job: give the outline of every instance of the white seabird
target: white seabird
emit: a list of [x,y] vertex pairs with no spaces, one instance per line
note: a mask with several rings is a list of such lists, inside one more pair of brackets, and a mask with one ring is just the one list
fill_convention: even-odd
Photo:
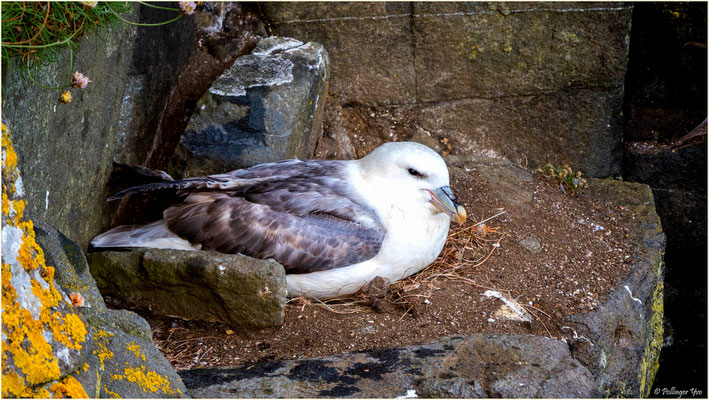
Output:
[[444,246],[451,220],[463,224],[467,214],[449,187],[449,174],[443,159],[427,146],[411,142],[385,143],[360,160],[289,160],[259,165],[222,174],[173,181],[165,172],[141,171],[160,177],[164,181],[130,188],[114,195],[109,201],[131,193],[172,190],[185,197],[183,202],[166,209],[161,220],[142,226],[119,226],[93,239],[94,248],[139,247],[218,251],[225,253],[239,253],[258,258],[273,258],[285,267],[288,295],[327,298],[354,293],[378,276],[394,281],[407,277],[423,269],[434,261]]

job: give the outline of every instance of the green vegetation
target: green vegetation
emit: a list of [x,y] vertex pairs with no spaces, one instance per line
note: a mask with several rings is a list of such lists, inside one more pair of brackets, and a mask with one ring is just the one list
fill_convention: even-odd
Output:
[[[69,47],[71,56],[78,47],[78,43],[81,37],[91,33],[106,33],[108,27],[118,19],[118,14],[130,11],[132,7],[126,2],[3,2],[1,7],[2,13],[2,57],[4,66],[8,68],[12,66],[11,59],[16,58],[20,60],[18,66],[25,71],[29,79],[37,83],[31,73],[38,67],[57,62],[62,51]],[[69,87],[70,71],[63,85],[57,89]]]
[[[130,22],[119,15],[130,11],[132,7],[127,1],[117,2],[80,1],[82,2],[2,2],[1,9],[2,31],[2,61],[5,68],[19,67],[26,78],[42,88],[63,90],[70,86],[84,88],[91,80],[77,72],[72,79],[73,53],[78,49],[80,38],[90,34],[107,34],[112,24],[119,20],[133,25],[150,26],[158,26],[178,20],[184,15],[192,14],[196,6],[194,2],[180,2],[180,9],[157,6],[141,2],[139,3],[150,7],[177,12],[177,16],[167,21],[149,24]],[[69,70],[63,84],[58,87],[48,87],[39,83],[33,74],[39,68],[59,61],[61,53],[68,48],[70,57]],[[69,91],[63,93],[59,101],[66,102],[72,101]]]
[[574,173],[568,165],[561,168],[556,168],[551,164],[547,164],[543,167],[538,169],[539,172],[557,181],[558,184],[561,191],[572,196],[582,189],[588,186],[586,179],[581,178],[581,170]]

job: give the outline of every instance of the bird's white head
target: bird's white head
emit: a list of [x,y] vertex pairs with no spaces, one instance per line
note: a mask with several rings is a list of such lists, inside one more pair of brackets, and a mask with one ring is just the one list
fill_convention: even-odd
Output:
[[357,161],[360,173],[376,193],[377,203],[400,209],[411,210],[419,210],[433,214],[445,213],[452,220],[460,224],[464,222],[467,216],[465,209],[457,203],[457,199],[449,187],[449,174],[445,162],[436,152],[424,145],[412,142],[394,142],[381,145],[368,155]]

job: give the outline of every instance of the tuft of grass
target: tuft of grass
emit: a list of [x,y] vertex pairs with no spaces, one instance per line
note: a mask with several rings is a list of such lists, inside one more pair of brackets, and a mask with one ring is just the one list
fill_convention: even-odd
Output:
[[125,13],[131,10],[131,6],[126,2],[101,2],[92,7],[78,2],[3,2],[1,6],[2,32],[2,59],[5,66],[10,68],[12,58],[20,59],[19,68],[28,70],[32,68],[57,62],[61,52],[67,48],[73,51],[77,49],[80,38],[91,33],[104,31],[119,19],[118,14]]
[[[58,2],[2,2],[1,7],[2,33],[2,62],[5,68],[19,67],[22,75],[36,85],[49,90],[62,90],[71,86],[84,88],[85,84],[77,86],[75,82],[70,82],[73,68],[73,52],[77,50],[81,37],[91,34],[107,34],[111,26],[117,21],[140,26],[157,26],[176,21],[184,15],[191,15],[197,5],[193,2],[180,2],[180,9],[159,6],[138,1],[141,5],[176,12],[178,16],[163,22],[146,24],[126,20],[119,15],[131,11],[132,7],[127,1],[97,2],[98,1]],[[62,52],[69,49],[69,71],[63,83],[57,87],[49,87],[41,84],[32,75],[39,67],[58,62]],[[71,101],[70,93],[65,91],[59,100],[66,103]]]
[[568,166],[557,168],[550,163],[539,169],[537,171],[557,181],[560,190],[572,197],[579,191],[587,186],[587,179],[581,178],[582,172],[580,171],[575,172]]

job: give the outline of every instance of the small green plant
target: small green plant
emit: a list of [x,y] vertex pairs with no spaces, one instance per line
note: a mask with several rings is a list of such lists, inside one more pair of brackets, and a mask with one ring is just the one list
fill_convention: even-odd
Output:
[[560,190],[566,194],[573,197],[578,191],[586,187],[587,187],[587,180],[581,177],[581,171],[574,172],[568,165],[561,168],[556,168],[550,163],[539,169],[537,171],[557,181]]

